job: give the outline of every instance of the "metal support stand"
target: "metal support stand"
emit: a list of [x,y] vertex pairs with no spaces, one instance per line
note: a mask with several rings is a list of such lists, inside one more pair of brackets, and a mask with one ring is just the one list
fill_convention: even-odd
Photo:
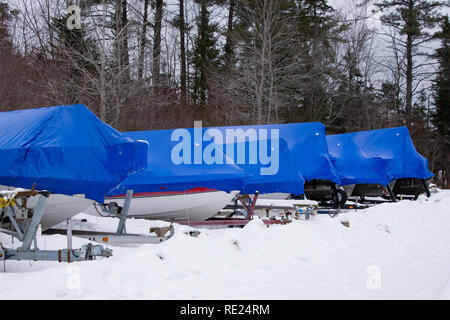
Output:
[[[5,208],[5,212],[9,219],[15,231],[16,238],[20,240],[18,241],[22,241],[24,240],[24,236],[22,231],[17,222],[14,216],[14,214],[13,207],[9,207],[9,206]],[[9,234],[13,234],[14,236],[14,232]]]
[[392,190],[392,189],[389,184],[386,187],[388,191],[392,202],[397,202],[396,198]]
[[71,220],[70,218],[66,220],[67,224],[67,248],[68,250],[72,250],[72,231],[71,224]]
[[426,194],[428,198],[431,197],[431,193],[427,184],[425,180],[426,179],[421,179],[421,181],[426,192]]
[[252,201],[251,199],[249,205],[247,205],[243,199],[244,198],[239,197],[238,199],[241,203],[245,209],[247,214],[246,218],[250,220],[253,218],[254,209],[259,195],[259,191],[254,194]]
[[47,197],[42,196],[44,195],[39,195],[38,201],[31,220],[25,232],[23,243],[21,247],[19,248],[22,250],[26,250],[31,248],[31,246],[32,242],[35,237],[37,229],[42,217],[43,211]]
[[118,214],[119,222],[119,223],[117,231],[117,235],[125,235],[126,233],[126,221],[128,214],[131,202],[133,195],[134,190],[128,190],[127,189],[126,196],[123,207],[119,215]]

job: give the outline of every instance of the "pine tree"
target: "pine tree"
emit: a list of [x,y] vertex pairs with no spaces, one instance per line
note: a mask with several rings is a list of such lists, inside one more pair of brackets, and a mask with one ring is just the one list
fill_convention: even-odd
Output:
[[0,2],[0,39],[3,40],[8,33],[7,34],[6,21],[8,20],[9,14],[8,4],[6,3]]
[[229,67],[232,61],[233,51],[233,44],[231,38],[233,30],[233,23],[236,5],[237,5],[236,0],[229,0],[228,21],[227,26],[226,37],[226,41],[224,51],[224,63],[226,67]]
[[300,45],[299,49],[307,53],[304,62],[304,74],[309,75],[301,89],[297,94],[300,98],[299,104],[303,107],[300,114],[297,107],[287,115],[290,121],[322,121],[326,122],[329,106],[329,93],[326,88],[332,77],[332,82],[337,81],[338,74],[335,65],[336,52],[335,48],[332,44],[340,40],[340,33],[347,27],[336,20],[334,9],[329,5],[327,0],[296,0],[296,7],[295,11],[296,25]]
[[184,15],[184,0],[179,0],[179,20],[180,42],[180,55],[181,69],[180,73],[181,91],[181,99],[182,105],[186,105],[187,101],[187,90],[186,81],[187,77],[186,62],[186,47],[185,43],[186,31],[186,25]]
[[100,54],[96,43],[93,39],[89,37],[87,30],[83,27],[80,29],[69,29],[66,23],[69,15],[53,18],[52,27],[56,35],[55,42],[51,44],[54,48],[56,62],[60,70],[60,75],[63,86],[60,92],[65,97],[67,103],[79,103],[84,98],[84,94],[80,94],[79,90],[85,85],[86,75],[97,77],[97,70],[96,65],[100,60]]
[[180,40],[180,85],[181,103],[184,107],[187,103],[187,75],[186,52],[186,33],[190,26],[186,23],[185,14],[185,0],[179,0],[178,2],[179,4],[178,13],[170,22],[172,26],[178,29]]
[[331,23],[332,19],[331,14],[334,11],[332,7],[328,4],[327,0],[297,0],[298,20],[299,30],[305,39],[311,38],[325,31],[331,27]]
[[8,28],[8,23],[12,17],[12,14],[7,3],[0,2],[0,49],[2,50],[11,49],[12,45],[11,41],[11,37]]
[[446,16],[442,24],[442,30],[438,35],[442,42],[441,47],[436,52],[436,56],[440,64],[438,75],[435,84],[435,102],[436,112],[434,116],[434,123],[441,135],[445,137],[450,141],[450,25],[448,16]]
[[211,70],[215,68],[218,63],[219,51],[217,47],[217,35],[218,27],[216,23],[211,22],[210,15],[208,8],[209,0],[199,0],[200,4],[200,10],[199,15],[197,18],[197,35],[194,40],[194,47],[191,54],[192,64],[194,68],[194,73],[192,81],[193,95],[194,101],[202,108],[206,106],[209,91],[208,76]]
[[414,62],[414,57],[418,55],[423,55],[424,53],[419,52],[419,46],[424,44],[432,39],[433,35],[426,31],[436,26],[435,25],[440,21],[441,17],[439,10],[444,4],[439,1],[417,0],[384,0],[376,5],[385,13],[381,18],[383,24],[393,28],[404,38],[400,43],[406,58],[406,68],[405,72],[406,84],[406,95],[405,99],[406,125],[412,124],[412,112],[414,89],[414,81],[418,79],[413,72],[418,69],[418,65]]

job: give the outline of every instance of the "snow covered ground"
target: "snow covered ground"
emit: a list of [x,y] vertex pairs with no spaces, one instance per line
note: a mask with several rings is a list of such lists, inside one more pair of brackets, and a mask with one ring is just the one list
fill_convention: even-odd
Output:
[[[114,254],[112,258],[67,265],[50,262],[27,262],[5,261],[6,273],[2,262],[0,266],[0,299],[235,299],[450,299],[450,191],[440,191],[428,199],[422,196],[417,202],[405,201],[393,204],[383,204],[363,211],[344,213],[333,219],[326,215],[321,215],[310,221],[296,221],[288,225],[267,227],[258,219],[242,229],[203,230],[197,239],[183,233],[190,228],[176,225],[175,237],[162,244],[127,247],[112,247]],[[113,230],[118,222],[112,219],[80,215],[74,219],[88,218],[86,226]],[[65,236],[41,236],[38,241],[41,249],[65,248]],[[132,220],[127,223],[129,232],[146,232],[155,222]],[[17,247],[20,243],[1,233],[0,240],[4,246]],[[82,239],[74,238],[75,249],[88,242]],[[342,225],[344,221],[349,221],[349,227]]]

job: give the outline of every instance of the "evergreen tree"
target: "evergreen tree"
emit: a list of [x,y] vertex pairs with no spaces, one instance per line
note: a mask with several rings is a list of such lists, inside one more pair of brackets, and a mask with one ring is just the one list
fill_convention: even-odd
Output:
[[442,30],[438,35],[442,42],[441,47],[437,50],[436,55],[440,64],[439,70],[435,85],[435,100],[436,112],[434,116],[434,123],[441,135],[445,137],[450,141],[450,25],[448,16],[446,16],[444,21],[442,24]]
[[413,71],[418,70],[418,65],[414,61],[414,57],[425,54],[419,51],[420,46],[434,38],[427,30],[434,28],[436,23],[440,22],[441,16],[439,10],[444,4],[440,1],[418,0],[384,0],[376,5],[385,13],[381,18],[382,23],[387,26],[394,28],[404,39],[400,41],[406,60],[406,69],[405,71],[406,85],[405,110],[406,114],[406,124],[410,125],[412,121],[412,112],[414,88],[414,82],[417,78]]
[[226,34],[226,41],[224,49],[224,63],[226,67],[229,67],[232,61],[233,51],[233,44],[231,38],[233,30],[234,18],[235,10],[237,5],[236,0],[230,0],[226,2],[228,3],[229,1],[228,20]]
[[436,52],[436,56],[440,64],[440,66],[434,87],[435,91],[435,104],[436,110],[433,118],[433,122],[436,127],[438,132],[442,138],[439,144],[439,154],[436,165],[437,170],[440,174],[441,182],[443,186],[448,188],[450,185],[450,25],[448,16],[446,16],[441,26],[442,30],[437,35],[442,42],[441,46]]
[[79,92],[84,86],[85,80],[88,73],[95,78],[97,71],[96,64],[99,63],[100,57],[99,51],[96,43],[93,39],[89,37],[87,30],[83,27],[79,29],[75,28],[70,30],[67,26],[67,21],[68,15],[53,19],[52,26],[56,36],[55,42],[51,44],[53,46],[57,65],[60,69],[60,75],[63,87],[60,92],[65,91],[64,95],[67,99],[67,103],[79,103],[83,99],[85,94]]
[[327,87],[330,82],[336,82],[339,77],[336,66],[336,57],[337,53],[333,44],[340,40],[340,33],[347,27],[336,19],[334,9],[329,5],[327,0],[296,0],[294,16],[298,35],[299,50],[305,52],[304,62],[304,74],[308,75],[303,84],[296,89],[296,94],[299,98],[299,103],[302,107],[301,112],[296,108],[290,110],[286,116],[289,121],[320,121],[327,122],[327,116],[329,108],[329,93]]
[[12,46],[11,37],[8,28],[8,23],[11,19],[14,13],[10,11],[9,6],[7,3],[0,2],[0,50],[11,50]]
[[194,71],[192,80],[193,96],[195,103],[201,107],[205,107],[207,100],[210,87],[208,83],[208,75],[212,69],[216,68],[218,64],[219,50],[217,46],[218,37],[217,39],[218,25],[210,21],[210,13],[208,9],[210,2],[209,0],[199,0],[200,4],[200,10],[197,19],[197,35],[194,40],[194,47],[191,53],[191,58]]
[[178,0],[179,8],[178,13],[170,22],[172,26],[178,29],[180,40],[180,85],[181,103],[183,106],[187,104],[187,68],[186,57],[187,59],[186,50],[186,36],[187,32],[190,28],[186,22],[185,15],[185,0]]
[[335,10],[328,4],[327,0],[297,0],[298,21],[298,25],[299,31],[303,38],[307,41],[315,37],[331,28],[333,26],[331,13]]

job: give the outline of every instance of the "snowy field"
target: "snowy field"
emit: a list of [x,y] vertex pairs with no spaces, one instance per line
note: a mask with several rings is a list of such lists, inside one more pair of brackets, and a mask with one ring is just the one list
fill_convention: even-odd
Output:
[[[111,247],[115,255],[108,259],[70,264],[61,264],[50,262],[24,262],[8,261],[0,264],[0,299],[239,299],[450,299],[450,191],[440,191],[428,199],[422,195],[417,202],[405,201],[393,204],[383,204],[363,211],[344,213],[333,219],[326,215],[320,215],[309,221],[297,221],[285,226],[265,227],[259,219],[242,229],[203,230],[197,239],[184,234],[188,227],[176,226],[175,236],[164,244],[129,247]],[[113,230],[118,222],[112,219],[80,215],[73,220],[88,219],[87,227]],[[66,236],[42,236],[38,239],[41,249],[57,249],[66,247]],[[128,232],[146,232],[155,222],[132,220],[128,222]],[[17,247],[20,243],[1,233],[0,240],[4,246]],[[73,244],[76,249],[88,241],[74,237]],[[342,225],[344,221],[349,221],[349,227]]]

